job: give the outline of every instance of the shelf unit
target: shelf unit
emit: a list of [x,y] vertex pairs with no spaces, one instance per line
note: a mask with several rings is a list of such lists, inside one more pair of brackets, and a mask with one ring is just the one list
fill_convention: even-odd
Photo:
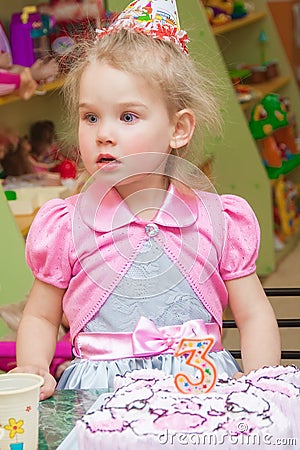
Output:
[[[299,91],[279,38],[270,13],[266,1],[254,0],[255,11],[243,18],[233,20],[225,25],[212,28],[208,22],[205,10],[200,0],[177,0],[178,9],[182,28],[187,30],[191,41],[189,45],[190,53],[196,60],[209,66],[218,76],[219,82],[216,86],[216,91],[222,104],[222,110],[224,121],[224,128],[222,136],[207,139],[203,155],[199,153],[193,156],[192,161],[197,165],[202,165],[204,161],[212,160],[212,174],[218,192],[236,194],[245,198],[253,208],[258,218],[261,229],[261,244],[257,268],[259,275],[263,276],[273,271],[276,265],[276,256],[274,246],[272,197],[271,184],[259,154],[258,148],[249,130],[248,121],[250,110],[254,103],[268,93],[279,91],[291,99],[292,110],[296,113],[298,123],[300,124],[300,100]],[[228,68],[240,63],[251,64],[259,64],[261,51],[258,38],[261,30],[265,31],[267,37],[266,50],[267,60],[275,59],[279,62],[280,75],[267,83],[255,85],[255,89],[259,92],[258,97],[247,104],[239,105],[233,86],[228,74]],[[127,4],[127,0],[109,0],[108,5],[110,10],[121,11]],[[299,182],[300,172],[296,177]],[[290,242],[286,248],[290,250]]]
[[212,32],[215,36],[227,33],[234,30],[241,28],[243,28],[246,26],[259,21],[265,18],[266,18],[267,14],[264,10],[259,12],[253,12],[242,18],[233,20],[230,22],[226,24],[218,26],[212,27]]
[[[267,60],[277,60],[279,68],[279,76],[264,83],[254,85],[255,90],[259,92],[258,98],[252,102],[241,106],[244,116],[248,119],[253,104],[267,94],[273,92],[277,92],[290,98],[293,111],[296,117],[296,121],[300,126],[300,94],[297,83],[274,24],[267,2],[263,1],[254,1],[256,12],[246,17],[239,20],[237,25],[231,22],[220,30],[216,28],[212,30],[226,68],[238,63],[260,64],[261,50],[259,39],[259,34],[262,30],[266,33],[267,39],[265,50]],[[252,197],[253,193],[245,192],[245,197],[249,200],[257,214],[262,228],[262,248],[258,265],[258,272],[262,275],[269,273],[287,252],[291,250],[299,238],[299,233],[289,238],[284,249],[279,252],[275,252],[273,238],[273,216],[269,217],[269,208],[262,210],[261,200],[267,205],[267,193],[257,192],[257,199]],[[247,166],[253,173],[253,181],[255,180],[260,192],[264,177],[266,181],[271,192],[271,184],[266,170],[264,170],[263,178],[255,172],[255,167]],[[300,168],[291,168],[295,181],[300,182]],[[254,150],[249,147],[245,148],[246,152]],[[269,202],[272,211],[272,198]],[[264,242],[267,236],[268,245]],[[286,172],[288,174],[288,164]],[[255,142],[255,151],[257,147]],[[242,191],[242,187],[238,189]]]
[[271,92],[276,92],[282,88],[290,83],[291,79],[289,76],[278,76],[266,82],[254,84],[253,87],[255,94],[254,98],[247,102],[243,103],[240,105],[242,109],[245,113],[249,112],[252,107],[261,99],[267,94]]

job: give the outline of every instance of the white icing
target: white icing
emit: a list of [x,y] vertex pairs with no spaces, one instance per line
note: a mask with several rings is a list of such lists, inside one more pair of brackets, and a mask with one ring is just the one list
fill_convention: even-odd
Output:
[[[109,448],[146,450],[151,449],[166,449],[175,450],[184,447],[188,449],[195,448],[195,440],[201,443],[201,449],[210,449],[214,446],[208,436],[213,436],[215,445],[223,441],[225,450],[235,450],[243,445],[242,439],[253,439],[251,449],[270,449],[270,440],[264,440],[265,435],[285,439],[297,438],[296,445],[300,444],[300,432],[298,422],[300,411],[300,369],[293,366],[277,366],[256,370],[238,380],[231,379],[219,380],[212,392],[203,395],[181,394],[175,388],[173,378],[157,370],[146,370],[134,371],[118,378],[117,383],[118,388],[96,413],[86,414],[77,425],[79,440],[79,450],[105,449]],[[179,434],[185,443],[179,441]],[[208,442],[203,444],[205,437]]]

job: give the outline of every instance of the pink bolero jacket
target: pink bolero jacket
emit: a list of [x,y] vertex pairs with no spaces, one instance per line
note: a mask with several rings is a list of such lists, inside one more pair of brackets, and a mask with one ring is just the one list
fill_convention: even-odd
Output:
[[65,199],[54,199],[45,203],[39,211],[30,229],[26,244],[26,253],[27,261],[35,277],[45,282],[66,290],[63,300],[63,307],[70,324],[70,330],[72,341],[101,307],[127,271],[147,239],[155,239],[162,249],[177,266],[196,294],[221,328],[223,311],[227,305],[228,296],[224,281],[245,276],[255,272],[259,245],[259,226],[253,211],[245,200],[237,196],[200,192],[190,195],[181,193],[171,184],[162,206],[149,223],[133,215],[115,189],[101,195],[95,183],[85,192]]

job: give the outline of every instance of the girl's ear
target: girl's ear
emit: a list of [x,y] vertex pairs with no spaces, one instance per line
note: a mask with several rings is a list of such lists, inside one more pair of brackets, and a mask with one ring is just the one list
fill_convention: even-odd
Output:
[[170,147],[174,149],[178,149],[187,145],[190,141],[193,135],[195,127],[195,118],[194,113],[188,109],[184,109],[176,113],[175,120],[174,132],[170,142]]

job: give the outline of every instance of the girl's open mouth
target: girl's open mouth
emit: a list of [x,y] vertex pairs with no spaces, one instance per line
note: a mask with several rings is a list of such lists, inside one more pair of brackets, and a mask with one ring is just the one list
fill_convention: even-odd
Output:
[[119,162],[116,158],[109,154],[100,154],[97,160],[97,164],[99,168],[106,170],[114,170],[116,166],[116,165],[120,164],[120,160]]

